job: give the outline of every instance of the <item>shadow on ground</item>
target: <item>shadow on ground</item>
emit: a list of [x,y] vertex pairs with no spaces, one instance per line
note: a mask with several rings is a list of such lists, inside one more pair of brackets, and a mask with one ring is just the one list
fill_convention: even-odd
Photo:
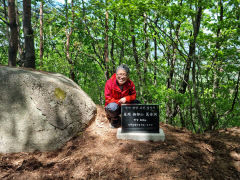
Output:
[[166,135],[166,142],[145,142],[116,140],[116,129],[110,129],[103,108],[98,105],[98,113],[95,121],[84,131],[67,143],[63,148],[53,152],[20,153],[12,154],[1,154],[0,171],[0,179],[82,179],[119,179],[123,180],[138,179],[159,179],[163,180],[178,179],[240,179],[240,128],[233,128],[200,135],[196,135],[184,129],[177,128],[164,124],[160,124]]

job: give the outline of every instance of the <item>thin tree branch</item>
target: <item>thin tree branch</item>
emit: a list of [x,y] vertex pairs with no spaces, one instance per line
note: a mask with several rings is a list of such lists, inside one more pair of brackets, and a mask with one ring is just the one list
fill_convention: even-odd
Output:
[[219,116],[221,117],[226,116],[234,110],[234,107],[236,103],[236,101],[238,97],[239,88],[240,76],[240,70],[238,73],[238,78],[237,83],[235,89],[235,93],[232,104],[231,109],[226,112],[222,115]]
[[6,25],[10,26],[10,24],[1,17],[0,16],[0,20],[2,20]]
[[[182,44],[179,40],[178,38],[177,38],[184,52],[181,51],[177,45],[178,44],[174,41],[175,40],[171,38],[173,37],[171,37],[163,30],[157,25],[155,25],[169,40],[170,38],[170,40],[176,47],[176,48],[182,57],[187,61],[186,56],[189,56],[186,54],[188,54],[182,45]],[[152,27],[155,32],[157,32],[154,27],[151,23],[153,23],[155,22],[149,18],[147,19],[151,21],[152,22],[148,24],[150,25],[148,26]],[[158,36],[159,38],[159,35]]]
[[99,65],[103,71],[105,70],[101,63],[99,62],[97,58],[92,55],[91,55],[79,50],[79,52],[95,60]]

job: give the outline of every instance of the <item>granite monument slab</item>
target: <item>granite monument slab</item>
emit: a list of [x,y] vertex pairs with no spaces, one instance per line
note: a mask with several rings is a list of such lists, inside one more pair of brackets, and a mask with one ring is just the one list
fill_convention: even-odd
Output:
[[117,134],[117,138],[120,139],[129,139],[141,141],[163,141],[165,140],[165,136],[163,130],[159,128],[159,105],[155,105],[135,104],[125,104],[121,106],[121,123],[122,127],[118,129]]

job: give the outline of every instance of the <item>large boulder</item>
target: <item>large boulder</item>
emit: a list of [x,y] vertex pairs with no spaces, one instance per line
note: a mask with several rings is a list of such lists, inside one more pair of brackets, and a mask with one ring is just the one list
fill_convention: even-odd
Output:
[[95,118],[96,112],[96,106],[87,94],[76,84],[68,78],[60,74],[32,71],[24,69],[0,66],[0,152],[5,153],[18,152],[45,151],[54,150],[60,148],[64,143],[84,130],[91,120]]

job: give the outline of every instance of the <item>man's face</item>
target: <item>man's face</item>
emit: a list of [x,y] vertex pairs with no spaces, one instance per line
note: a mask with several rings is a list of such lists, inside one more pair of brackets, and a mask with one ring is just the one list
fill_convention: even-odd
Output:
[[116,78],[119,85],[123,85],[128,79],[127,73],[122,69],[119,69],[116,74]]

